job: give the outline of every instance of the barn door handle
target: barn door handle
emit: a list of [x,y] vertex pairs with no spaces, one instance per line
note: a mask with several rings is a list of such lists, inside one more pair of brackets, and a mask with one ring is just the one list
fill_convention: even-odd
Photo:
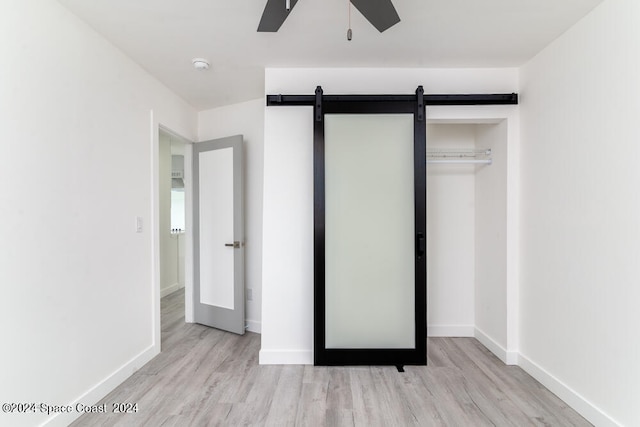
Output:
[[425,238],[424,233],[420,232],[416,235],[417,241],[417,256],[420,257],[424,256],[426,250],[425,243]]

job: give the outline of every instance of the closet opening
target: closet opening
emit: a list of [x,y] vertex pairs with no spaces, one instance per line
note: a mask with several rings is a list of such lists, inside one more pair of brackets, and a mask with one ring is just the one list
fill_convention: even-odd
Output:
[[427,132],[427,321],[429,336],[470,337],[485,335],[500,342],[507,342],[507,119],[491,123],[467,123],[440,121],[428,121]]

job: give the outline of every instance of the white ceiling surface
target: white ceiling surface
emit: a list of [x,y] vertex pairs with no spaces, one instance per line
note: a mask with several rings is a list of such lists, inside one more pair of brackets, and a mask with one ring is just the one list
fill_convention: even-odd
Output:
[[[603,0],[392,0],[402,21],[381,34],[352,7],[353,41],[346,41],[348,0],[300,0],[278,33],[260,33],[256,31],[266,0],[58,0],[65,6],[103,35],[149,72],[200,111],[264,96],[264,67],[415,67],[438,68],[461,67],[507,67],[520,66],[578,21]],[[190,62],[195,56],[210,59],[211,68],[204,72],[194,70]]]

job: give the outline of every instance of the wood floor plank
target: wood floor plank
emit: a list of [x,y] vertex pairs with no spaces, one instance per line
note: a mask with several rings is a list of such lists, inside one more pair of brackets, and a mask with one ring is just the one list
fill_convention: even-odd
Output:
[[474,426],[590,426],[586,420],[517,366],[506,366],[474,338],[429,338],[427,348],[428,366],[406,366],[404,374],[391,367],[333,367],[258,365],[261,336],[251,333],[240,336],[199,325],[184,323],[184,293],[179,291],[162,299],[162,353],[129,378],[100,402],[109,405],[116,402],[138,403],[138,412],[131,414],[88,414],[78,418],[71,426],[148,426],[152,427],[203,426],[323,426],[331,427],[386,426]]
[[295,422],[302,389],[302,379],[304,367],[297,365],[288,365],[281,367],[282,371],[277,385],[275,389],[273,399],[266,421],[266,426],[294,426]]
[[353,416],[355,425],[371,425],[369,426],[379,425],[380,422],[374,414],[375,404],[372,397],[373,387],[373,381],[371,377],[370,367],[354,367],[352,368],[347,368],[350,374],[348,379],[352,394],[353,406]]
[[273,400],[275,388],[279,381],[282,370],[282,366],[273,366],[261,366],[255,372],[255,378],[254,385],[249,392],[246,398],[246,407],[232,419],[237,420],[237,425],[265,425]]
[[399,375],[391,370],[385,371],[386,381],[390,382],[394,387],[393,391],[403,403],[399,417],[406,420],[406,425],[423,426],[446,426],[438,408],[434,397],[429,389],[425,387],[419,376],[420,367],[407,366],[405,369],[405,375]]
[[[325,417],[324,421],[326,426],[354,426],[355,424],[353,413],[353,403],[351,387],[350,383],[348,379],[350,375],[349,370],[342,367],[320,367],[327,372],[328,376]],[[318,367],[313,367],[311,370],[316,370]]]
[[299,426],[323,426],[327,425],[325,421],[327,410],[327,389],[328,383],[318,382],[307,382],[302,384],[294,425]]

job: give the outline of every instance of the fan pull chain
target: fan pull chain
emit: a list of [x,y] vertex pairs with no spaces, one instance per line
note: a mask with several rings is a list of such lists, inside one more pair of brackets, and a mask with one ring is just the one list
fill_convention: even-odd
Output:
[[347,0],[348,2],[348,25],[347,36],[347,40],[350,41],[352,40],[351,18],[351,0]]

